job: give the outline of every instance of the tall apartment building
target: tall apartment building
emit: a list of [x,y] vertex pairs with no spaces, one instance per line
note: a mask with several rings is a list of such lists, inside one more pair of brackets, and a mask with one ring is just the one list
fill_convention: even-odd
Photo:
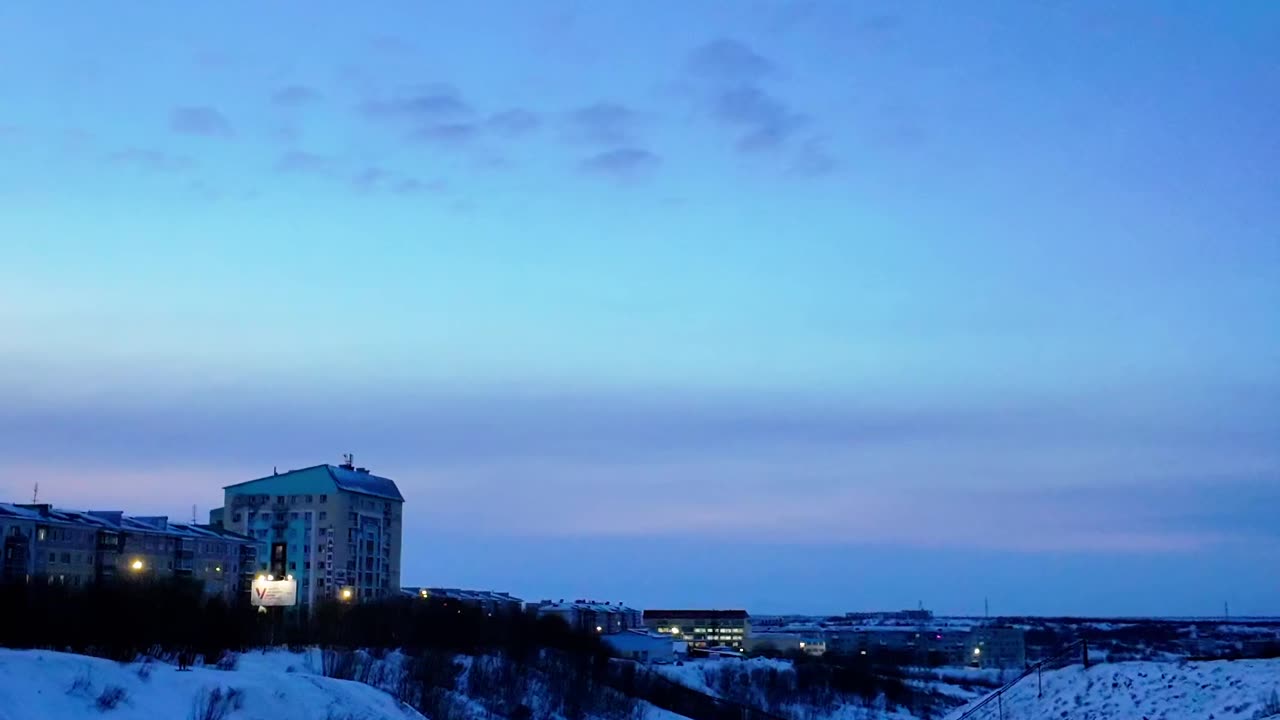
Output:
[[750,619],[746,610],[644,610],[643,622],[651,630],[672,635],[673,640],[686,641],[690,647],[705,647],[720,646],[743,648],[747,637],[750,633]]
[[280,577],[292,575],[298,584],[298,604],[309,607],[325,599],[352,601],[382,598],[400,594],[400,576],[403,498],[393,480],[371,474],[366,468],[357,468],[349,460],[338,467],[326,464],[279,473],[225,487],[225,506],[210,513],[211,523],[256,539],[259,545],[258,571]]
[[5,582],[41,582],[78,587],[121,579],[187,578],[201,582],[206,593],[234,601],[236,594],[248,591],[249,581],[257,565],[257,543],[250,538],[213,526],[170,522],[166,516],[130,517],[118,511],[77,511],[56,509],[46,504],[0,504],[0,535],[3,539],[3,564],[0,575]]

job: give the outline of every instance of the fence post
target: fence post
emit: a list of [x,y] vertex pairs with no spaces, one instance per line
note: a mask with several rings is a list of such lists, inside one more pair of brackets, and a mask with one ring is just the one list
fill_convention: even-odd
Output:
[[1087,640],[1082,640],[1082,649],[1083,665],[1086,670],[1089,666],[1089,658]]
[[999,716],[1000,720],[1003,720],[1002,695],[1002,691],[1001,694],[997,695],[997,699]]
[[1043,698],[1042,685],[1042,665],[1038,665],[1037,668],[1038,697],[1039,698]]

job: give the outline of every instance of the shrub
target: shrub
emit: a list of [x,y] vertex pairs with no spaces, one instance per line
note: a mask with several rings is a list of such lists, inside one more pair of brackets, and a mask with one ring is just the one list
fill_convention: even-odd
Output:
[[144,658],[138,665],[136,672],[138,678],[144,682],[148,682],[150,679],[154,668],[153,664],[149,658]]
[[223,652],[218,658],[215,664],[216,669],[224,671],[234,671],[238,666],[238,654],[228,650]]
[[115,709],[116,707],[127,700],[127,693],[123,687],[112,685],[107,685],[102,691],[96,699],[96,707],[101,711],[107,711]]
[[1274,688],[1268,697],[1263,700],[1261,705],[1255,713],[1254,718],[1258,720],[1280,716],[1280,696]]
[[92,680],[90,670],[86,667],[83,672],[76,677],[66,691],[67,695],[91,696],[92,692]]
[[233,712],[240,709],[244,701],[242,689],[214,687],[210,688],[206,687],[193,699],[190,716],[190,720],[224,720]]

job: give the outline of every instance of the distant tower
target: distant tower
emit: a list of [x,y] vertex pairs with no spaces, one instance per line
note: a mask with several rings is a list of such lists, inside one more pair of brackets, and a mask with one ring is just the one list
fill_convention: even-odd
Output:
[[197,516],[197,505],[193,503],[192,507],[191,516],[192,517],[191,522],[193,525],[198,523]]
[[37,481],[34,485],[32,503],[34,504],[38,503],[38,498],[39,484]]

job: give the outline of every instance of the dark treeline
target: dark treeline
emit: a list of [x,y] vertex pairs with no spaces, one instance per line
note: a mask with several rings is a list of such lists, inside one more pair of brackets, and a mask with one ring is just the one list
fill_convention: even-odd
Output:
[[[492,716],[521,720],[558,716],[574,720],[590,717],[623,720],[641,717],[641,699],[694,720],[794,720],[814,708],[831,709],[843,702],[869,704],[881,698],[892,706],[919,708],[923,699],[890,665],[847,658],[834,662],[797,657],[792,674],[768,671],[726,672],[720,699],[688,688],[634,663],[613,660],[598,636],[575,632],[560,620],[519,613],[492,616],[452,602],[403,597],[374,603],[321,605],[311,617],[278,608],[264,614],[244,601],[230,605],[219,598],[206,598],[198,585],[177,580],[132,582],[76,588],[39,584],[0,585],[0,646],[65,650],[123,661],[187,652],[202,656],[207,664],[234,664],[234,653],[270,645],[325,647],[322,671],[328,676],[365,681],[389,691],[435,720],[466,716],[462,695],[482,703]],[[393,678],[380,658],[393,649],[403,654]],[[728,659],[727,666],[746,667]],[[465,669],[466,688],[459,687]]]

